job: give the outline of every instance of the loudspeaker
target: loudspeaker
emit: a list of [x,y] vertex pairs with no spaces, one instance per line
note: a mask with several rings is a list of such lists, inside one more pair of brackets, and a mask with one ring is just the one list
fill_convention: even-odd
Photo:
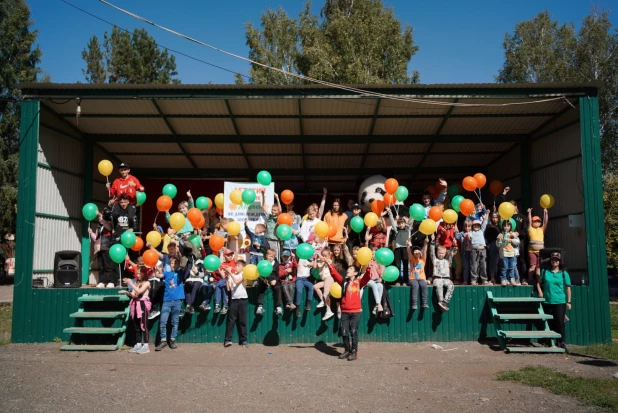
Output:
[[81,261],[81,253],[76,251],[60,251],[55,253],[54,266],[54,288],[78,288],[82,286],[81,273],[82,266]]

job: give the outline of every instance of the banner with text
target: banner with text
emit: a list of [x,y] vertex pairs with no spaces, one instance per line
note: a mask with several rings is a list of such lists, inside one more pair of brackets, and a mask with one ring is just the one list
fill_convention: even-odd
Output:
[[[266,216],[262,207],[262,198],[265,197],[265,204],[269,211],[274,202],[274,183],[271,183],[269,186],[265,187],[258,183],[240,182],[230,182],[224,181],[224,217],[232,219],[242,225],[245,219],[248,219],[248,225],[252,230],[257,223],[265,223]],[[250,189],[254,190],[257,196],[253,204],[249,205],[245,204],[237,205],[231,202],[230,197],[231,192],[236,189],[243,191],[246,189]]]

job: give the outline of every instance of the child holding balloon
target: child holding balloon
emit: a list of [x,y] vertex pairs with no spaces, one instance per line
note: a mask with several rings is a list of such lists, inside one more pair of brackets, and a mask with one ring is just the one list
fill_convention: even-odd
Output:
[[520,285],[519,280],[514,269],[516,264],[516,255],[515,248],[520,245],[520,241],[513,229],[514,226],[510,219],[502,221],[501,225],[502,231],[497,238],[496,245],[498,246],[501,260],[501,285],[505,286],[509,283],[514,286],[516,285]]
[[427,251],[429,239],[426,237],[424,244],[423,250],[416,246],[410,248],[411,244],[409,239],[407,243],[408,249],[408,256],[411,268],[411,275],[409,283],[412,288],[411,303],[411,310],[418,310],[418,291],[421,290],[422,306],[423,310],[429,308],[427,301],[427,284],[425,272],[425,264],[427,256]]
[[539,216],[532,217],[532,208],[528,208],[528,220],[529,224],[528,231],[529,246],[528,247],[529,263],[528,278],[531,280],[538,280],[540,276],[540,270],[541,264],[539,256],[539,252],[544,248],[544,234],[546,231],[548,223],[548,210],[544,208],[544,218],[542,222]]
[[332,258],[329,249],[324,249],[314,263],[314,266],[318,269],[321,282],[316,283],[313,287],[320,300],[316,308],[321,308],[326,307],[326,312],[322,319],[324,322],[334,316],[331,307],[331,301],[329,295],[331,286],[334,281],[330,273],[329,262],[332,263]]
[[239,344],[244,347],[248,347],[247,340],[247,305],[248,297],[243,278],[243,271],[246,264],[244,260],[238,260],[236,263],[236,272],[228,276],[227,285],[231,295],[224,346],[229,348],[232,344],[233,327],[236,325],[239,337]]
[[[282,301],[281,292],[281,283],[278,276],[278,261],[276,258],[276,251],[273,249],[267,249],[265,260],[269,262],[272,269],[271,275],[264,275],[260,272],[260,281],[258,285],[258,296],[257,300],[258,306],[256,310],[256,315],[260,315],[264,313],[263,302],[264,294],[269,287],[273,290],[273,295],[276,307],[275,313],[282,316],[283,312],[281,305]],[[260,265],[258,266],[258,271],[260,271]],[[262,261],[260,264],[264,264]]]
[[293,311],[296,307],[294,303],[294,294],[296,286],[296,276],[298,264],[296,262],[292,257],[290,250],[284,250],[282,253],[282,260],[279,264],[278,270],[278,274],[282,287],[282,292],[286,302],[286,308]]
[[187,217],[187,213],[189,209],[194,208],[194,203],[191,192],[189,190],[187,193],[188,200],[180,202],[178,206],[178,210],[185,218],[183,224],[179,229],[174,225],[170,222],[171,216],[168,210],[166,213],[166,220],[177,232],[179,236],[192,233],[194,229],[191,223]]
[[388,208],[387,210],[395,237],[394,236],[393,246],[395,265],[400,270],[400,276],[399,280],[402,285],[407,285],[409,280],[409,266],[406,241],[410,238],[411,232],[411,226],[414,220],[410,220],[408,225],[404,217],[399,217],[395,220],[392,214],[391,208]]
[[244,222],[245,226],[245,233],[249,236],[250,240],[250,264],[256,265],[264,259],[264,251],[267,247],[267,243],[265,235],[266,227],[264,224],[260,223],[256,224],[253,232],[248,226],[248,221],[246,218]]

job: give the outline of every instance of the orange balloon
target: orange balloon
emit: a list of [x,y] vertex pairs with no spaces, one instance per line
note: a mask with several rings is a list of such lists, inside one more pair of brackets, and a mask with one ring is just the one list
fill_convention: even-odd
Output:
[[[395,204],[396,200],[393,194],[389,193],[385,193],[383,197],[385,205],[390,207],[391,206]],[[379,214],[376,215],[380,215],[382,211],[381,210]]]
[[216,208],[216,212],[220,215],[222,216],[224,212],[223,209],[219,208]]
[[477,188],[477,184],[476,180],[473,177],[469,176],[463,179],[462,184],[465,190],[469,191],[473,191]]
[[280,194],[280,198],[282,202],[286,205],[287,205],[293,202],[294,198],[294,195],[292,191],[290,190],[285,190]]
[[212,234],[209,240],[209,245],[212,250],[216,252],[220,251],[223,247],[225,242],[224,238],[220,235],[216,234]]
[[498,180],[495,180],[490,183],[490,192],[495,196],[496,196],[502,192],[504,188],[502,182]]
[[280,225],[284,225],[292,226],[293,222],[292,216],[286,213],[281,213],[278,215],[277,222]]
[[392,195],[396,192],[399,186],[398,181],[393,178],[388,178],[385,182],[384,186],[387,193]]
[[172,206],[172,200],[169,196],[163,195],[158,198],[156,203],[158,211],[161,212],[165,212],[170,210]]
[[336,236],[338,229],[338,227],[334,224],[329,224],[329,229],[327,237],[330,238],[332,238]]
[[154,267],[156,266],[159,259],[158,253],[154,250],[148,249],[143,253],[142,257],[145,265],[149,267]]
[[464,216],[468,216],[474,213],[475,209],[475,207],[474,202],[468,199],[464,199],[460,204],[460,211]]
[[441,207],[437,206],[433,206],[435,207],[430,208],[428,215],[429,215],[429,218],[436,222],[442,219],[443,212]]
[[383,211],[384,211],[385,205],[384,201],[380,200],[374,200],[371,204],[371,209],[376,215],[380,216]]
[[131,249],[131,250],[135,251],[139,251],[143,248],[144,244],[143,239],[137,235],[135,243]]
[[205,218],[202,216],[197,224],[195,225],[192,224],[193,227],[197,229],[202,229],[204,227],[205,223]]
[[481,173],[476,173],[473,178],[476,182],[476,187],[479,189],[483,188],[485,186],[486,182],[486,177],[485,175]]
[[200,210],[196,208],[193,208],[189,209],[186,216],[189,221],[194,228],[198,226],[197,225],[201,219],[204,219],[202,214]]

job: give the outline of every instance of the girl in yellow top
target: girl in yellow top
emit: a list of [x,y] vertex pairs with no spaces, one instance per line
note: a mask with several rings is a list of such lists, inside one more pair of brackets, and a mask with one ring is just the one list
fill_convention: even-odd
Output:
[[421,290],[422,308],[425,309],[429,308],[427,301],[427,284],[425,272],[424,270],[427,257],[427,251],[429,239],[426,236],[423,251],[418,247],[413,247],[411,252],[411,242],[409,238],[407,241],[407,247],[410,266],[410,273],[409,284],[412,288],[411,303],[411,310],[418,310],[418,291]]
[[532,208],[528,208],[528,219],[529,225],[528,229],[529,243],[529,247],[528,251],[529,257],[529,262],[530,266],[528,272],[528,280],[536,279],[538,281],[540,274],[540,262],[539,253],[544,247],[544,234],[546,231],[548,223],[548,210],[544,208],[544,218],[542,222],[539,216],[531,217]]

